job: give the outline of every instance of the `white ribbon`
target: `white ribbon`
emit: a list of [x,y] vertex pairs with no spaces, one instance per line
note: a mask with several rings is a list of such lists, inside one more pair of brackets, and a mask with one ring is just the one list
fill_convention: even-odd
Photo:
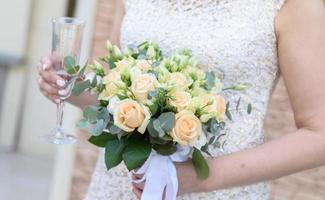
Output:
[[191,147],[185,146],[178,146],[177,151],[173,154],[169,156],[164,156],[159,154],[155,152],[152,152],[149,157],[139,170],[135,171],[131,173],[144,175],[141,179],[135,179],[131,176],[131,181],[134,183],[140,183],[145,181],[145,184],[141,199],[142,200],[162,200],[165,188],[166,188],[165,199],[168,200],[176,200],[178,189],[178,183],[177,174],[175,166],[173,162],[183,162],[187,160],[191,152]]

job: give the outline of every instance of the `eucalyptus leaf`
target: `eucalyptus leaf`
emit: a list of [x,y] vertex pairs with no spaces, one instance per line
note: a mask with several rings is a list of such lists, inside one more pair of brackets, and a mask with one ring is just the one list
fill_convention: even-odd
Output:
[[209,167],[206,160],[203,156],[201,152],[201,151],[196,148],[194,148],[192,156],[192,162],[196,171],[197,175],[200,180],[204,180],[208,178],[209,174]]
[[83,113],[83,117],[88,121],[91,123],[92,123],[96,122],[98,113],[98,107],[94,106],[88,106],[84,109]]
[[75,59],[71,56],[66,56],[64,59],[64,64],[65,70],[68,74],[73,75],[77,74],[80,68],[80,66],[78,65],[76,65]]
[[158,118],[158,119],[160,122],[161,129],[165,132],[169,132],[174,128],[175,124],[175,114],[172,112],[165,112],[167,113],[162,113]]
[[79,82],[75,84],[72,90],[72,95],[77,96],[79,96],[81,93],[90,88],[91,84],[89,80],[87,80],[85,81]]
[[88,60],[85,64],[80,70],[78,74],[79,77],[83,76],[88,65]]
[[165,134],[165,132],[162,128],[162,127],[161,123],[159,119],[155,119],[153,122],[153,126],[156,131],[158,132],[158,136],[161,137],[163,137]]
[[216,78],[215,73],[211,71],[207,72],[206,73],[206,77],[205,75],[206,79],[205,86],[204,85],[205,89],[210,90],[215,86],[215,82]]
[[96,123],[91,125],[90,130],[89,130],[91,134],[95,136],[100,136],[98,135],[102,134],[103,130],[104,130],[106,125],[105,124],[104,120],[102,119],[98,119]]
[[76,125],[76,127],[80,129],[84,129],[88,128],[89,124],[89,122],[85,119],[81,119],[83,120],[78,121]]
[[114,135],[116,135],[122,132],[122,129],[121,129],[115,125],[114,125],[109,128],[109,132]]
[[155,138],[159,136],[159,132],[155,130],[154,125],[153,127],[153,123],[155,119],[153,118],[152,118],[149,123],[147,127],[147,129],[150,135]]
[[64,63],[65,67],[72,68],[76,65],[76,61],[75,61],[74,57],[70,56],[66,56],[65,58],[64,56]]

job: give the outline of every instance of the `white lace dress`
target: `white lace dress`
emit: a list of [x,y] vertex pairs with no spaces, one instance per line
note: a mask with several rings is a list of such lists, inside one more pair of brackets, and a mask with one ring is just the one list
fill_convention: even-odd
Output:
[[[233,112],[233,121],[227,121],[227,135],[224,139],[225,142],[222,149],[211,149],[212,153],[216,156],[235,152],[261,144],[264,138],[263,123],[271,93],[278,76],[278,64],[276,38],[274,27],[274,20],[284,0],[125,0],[126,12],[121,31],[121,41],[122,47],[131,42],[149,40],[156,41],[166,54],[178,48],[188,48],[207,69],[214,70],[219,74],[226,85],[232,85],[238,83],[244,83],[251,86],[248,90],[242,93],[226,93],[234,102],[241,98],[241,112]],[[136,199],[132,192],[127,170],[123,164],[108,172],[104,163],[104,156],[100,155],[89,189],[86,200],[127,200]],[[183,195],[178,199],[191,200],[265,200],[269,198],[268,184],[264,183],[213,192]],[[252,113],[248,115],[246,111],[247,102],[253,105]],[[233,109],[237,103],[232,104]]]

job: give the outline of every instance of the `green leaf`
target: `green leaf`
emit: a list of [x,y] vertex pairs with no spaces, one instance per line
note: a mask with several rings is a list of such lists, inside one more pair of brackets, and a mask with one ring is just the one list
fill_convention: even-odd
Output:
[[96,146],[104,148],[109,140],[113,140],[117,139],[117,137],[112,135],[113,134],[105,133],[105,132],[100,135],[98,136],[92,136],[87,140],[91,143]]
[[240,104],[241,102],[241,98],[239,98],[236,105],[236,111],[240,110],[239,109]]
[[248,104],[247,111],[248,114],[251,114],[252,110],[252,105],[250,104]]
[[96,87],[97,83],[97,76],[94,76],[91,82],[91,87],[94,87],[92,88]]
[[153,116],[157,113],[158,109],[159,108],[157,104],[154,103],[148,106],[148,107],[152,116]]
[[103,119],[99,119],[95,124],[92,124],[90,130],[89,130],[91,134],[95,136],[99,136],[101,133],[102,135],[102,133],[106,126],[105,121]]
[[77,96],[78,96],[87,89],[90,88],[91,84],[89,80],[85,80],[87,81],[83,81],[75,84],[72,90],[72,95]]
[[125,144],[124,140],[115,139],[113,140],[108,140],[105,149],[105,163],[108,170],[120,164],[123,159],[122,155],[125,148]]
[[166,132],[169,132],[174,128],[175,124],[175,114],[172,112],[165,112],[167,113],[162,113],[158,118],[158,119],[160,122],[161,129]]
[[209,174],[209,167],[206,160],[203,156],[201,152],[201,151],[196,148],[195,147],[192,156],[192,162],[196,171],[197,175],[200,180],[204,180],[208,178]]
[[151,145],[147,142],[142,139],[131,139],[130,137],[130,140],[124,151],[123,155],[123,159],[126,166],[127,166],[128,170],[132,170],[141,167],[143,164],[148,158],[151,152]]
[[115,65],[116,60],[112,57],[109,57],[107,60],[108,65],[109,63],[109,68],[112,69],[116,68],[116,63]]
[[177,151],[177,147],[176,146],[173,142],[170,142],[166,144],[154,144],[153,147],[159,154],[164,155],[166,156],[171,155]]
[[226,112],[225,113],[228,119],[231,120],[232,120],[232,118],[231,114],[229,110],[230,104],[230,103],[229,101],[226,105]]

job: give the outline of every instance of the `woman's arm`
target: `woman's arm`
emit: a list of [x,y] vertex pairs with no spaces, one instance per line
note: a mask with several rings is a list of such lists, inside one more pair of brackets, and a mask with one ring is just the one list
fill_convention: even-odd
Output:
[[190,163],[177,164],[177,169],[180,183],[179,194],[195,192],[210,191],[236,186],[250,184],[277,178],[308,169],[320,166],[325,165],[325,50],[325,6],[323,0],[287,0],[277,19],[276,24],[278,39],[278,46],[280,63],[281,69],[294,111],[295,119],[298,130],[292,133],[275,140],[266,143],[255,148],[209,160],[210,170],[210,175],[208,179],[202,182],[197,180],[195,172]]

